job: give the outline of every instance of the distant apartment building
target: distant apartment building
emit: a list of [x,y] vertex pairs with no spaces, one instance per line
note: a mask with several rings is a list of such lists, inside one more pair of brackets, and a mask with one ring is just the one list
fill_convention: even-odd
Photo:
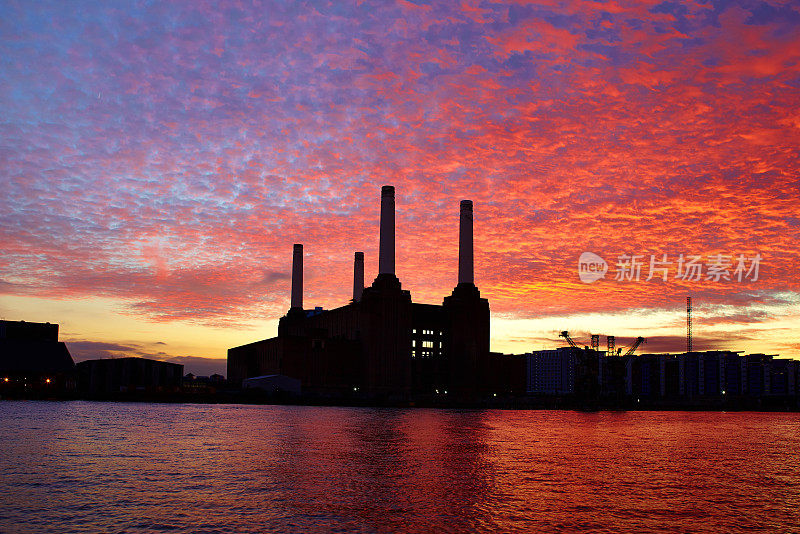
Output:
[[597,395],[602,380],[600,364],[600,358],[603,353],[593,350],[574,347],[561,347],[556,349],[535,351],[527,354],[527,394],[532,395],[547,395],[562,396],[575,395],[583,397]]
[[795,396],[798,394],[797,381],[800,374],[800,362],[787,359],[772,359],[768,377],[765,376],[765,382],[768,378],[769,388],[768,395],[775,396]]
[[579,395],[612,398],[662,399],[685,400],[715,398],[762,398],[797,397],[800,380],[800,362],[788,359],[779,359],[763,354],[742,355],[734,351],[710,351],[675,354],[647,354],[623,356],[609,356],[602,352],[572,347],[564,347],[554,350],[535,351],[527,355],[527,394],[532,395]]
[[569,347],[549,350],[534,351],[528,355],[527,364],[528,385],[527,390],[528,394],[537,395],[570,395],[575,393],[575,376],[579,354],[582,350]]

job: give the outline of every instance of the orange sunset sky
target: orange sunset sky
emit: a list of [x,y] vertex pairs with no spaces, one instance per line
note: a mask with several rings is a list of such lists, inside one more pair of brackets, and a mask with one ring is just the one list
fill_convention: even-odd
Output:
[[[557,333],[565,329],[587,345],[590,333],[615,335],[622,346],[641,334],[646,352],[685,351],[685,297],[694,297],[695,350],[730,349],[800,358],[800,284],[798,280],[800,228],[800,5],[796,2],[399,2],[240,2],[96,2],[77,8],[66,2],[0,2],[0,315],[5,319],[58,323],[74,359],[134,355],[177,361],[196,374],[224,373],[227,348],[276,335],[277,319],[288,310],[292,243],[305,244],[305,307],[342,305],[351,297],[353,251],[365,251],[367,283],[376,276],[380,187],[389,183],[397,188],[397,276],[416,302],[440,303],[457,282],[458,201],[471,198],[475,204],[475,280],[492,309],[492,351],[517,352],[562,346]],[[589,284],[578,279],[578,257],[589,250],[609,262],[607,277]],[[641,279],[616,279],[621,255],[642,255]],[[700,256],[700,280],[678,278],[678,256]],[[668,274],[647,280],[651,254],[660,260],[667,254]],[[734,272],[741,254],[749,265],[757,253],[761,258],[758,275]],[[728,278],[709,276],[709,268],[720,256]]]

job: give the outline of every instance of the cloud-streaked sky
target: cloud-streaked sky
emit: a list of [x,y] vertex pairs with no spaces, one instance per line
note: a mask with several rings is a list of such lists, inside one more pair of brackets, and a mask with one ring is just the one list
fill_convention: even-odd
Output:
[[[306,251],[306,306],[336,307],[351,297],[352,251],[365,250],[368,281],[376,274],[380,185],[397,186],[397,275],[416,301],[439,303],[456,282],[458,200],[475,201],[476,282],[493,309],[492,349],[510,352],[558,345],[557,332],[568,328],[587,344],[589,333],[651,337],[650,350],[681,350],[684,346],[685,296],[693,295],[696,309],[695,333],[702,346],[800,356],[800,288],[797,246],[800,236],[800,5],[796,2],[439,2],[192,2],[0,2],[0,313],[7,319],[57,322],[77,359],[102,353],[223,358],[228,347],[275,335],[276,320],[288,308],[291,244],[302,241]],[[758,280],[645,281],[650,255],[730,255],[763,256]],[[578,256],[592,250],[613,264],[606,279],[586,285],[577,278]],[[615,281],[613,265],[621,254],[644,255],[642,281]]]

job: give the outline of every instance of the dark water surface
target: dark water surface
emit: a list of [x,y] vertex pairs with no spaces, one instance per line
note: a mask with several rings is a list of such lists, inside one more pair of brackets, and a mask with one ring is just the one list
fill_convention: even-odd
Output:
[[516,531],[673,532],[800,532],[800,414],[643,412],[493,411],[220,405],[177,405],[71,402],[56,403],[0,401],[0,533],[137,532],[397,532]]

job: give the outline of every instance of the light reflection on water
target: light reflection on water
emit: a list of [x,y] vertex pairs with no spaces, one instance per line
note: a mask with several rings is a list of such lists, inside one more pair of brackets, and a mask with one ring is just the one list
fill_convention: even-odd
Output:
[[339,532],[590,531],[654,531],[673,532],[794,531],[800,518],[800,414],[643,412],[487,411],[270,406],[15,402],[0,402],[0,533],[131,532]]

